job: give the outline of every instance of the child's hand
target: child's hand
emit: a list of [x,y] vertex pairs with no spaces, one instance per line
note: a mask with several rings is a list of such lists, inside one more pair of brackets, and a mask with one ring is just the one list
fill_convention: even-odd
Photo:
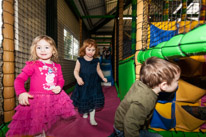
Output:
[[104,77],[102,80],[105,82],[107,82],[107,78]]
[[26,92],[22,93],[21,93],[18,98],[19,102],[19,104],[24,105],[29,105],[29,98],[33,98],[33,96]]
[[56,86],[51,90],[56,94],[57,94],[61,91],[61,87],[60,86]]
[[81,77],[80,76],[77,80],[77,83],[80,85],[84,85],[84,83]]

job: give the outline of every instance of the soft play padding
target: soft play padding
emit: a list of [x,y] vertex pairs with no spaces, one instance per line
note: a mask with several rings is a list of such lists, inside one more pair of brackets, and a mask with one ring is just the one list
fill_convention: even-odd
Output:
[[171,103],[161,104],[162,103],[157,103],[157,104],[153,113],[152,119],[150,125],[151,128],[159,128],[163,129],[168,130],[175,127],[176,124],[175,119],[175,105]]
[[152,49],[148,49],[148,51],[147,49],[144,55],[144,60],[145,60],[151,57],[151,53]]
[[[164,38],[158,41],[157,41],[155,37],[153,39],[153,35],[150,33],[151,34],[150,39],[150,47],[152,51],[151,56],[155,56],[159,58],[163,58],[167,59],[172,58],[177,56],[182,57],[196,55],[202,55],[206,53],[206,36],[205,38],[206,32],[206,24],[205,24],[196,28],[185,34],[182,34],[176,35],[176,31],[169,31],[159,30],[153,25],[150,26],[153,27],[155,31],[153,32],[157,31],[159,33],[155,33],[154,36],[158,37],[160,31],[161,33],[162,31],[161,35],[165,35],[167,33],[172,34],[168,36],[170,37],[161,37]],[[147,50],[146,48],[145,50],[141,52],[141,55],[138,54],[138,58],[142,58],[141,59],[137,61],[141,63],[144,62],[146,58],[144,53],[148,51]],[[165,45],[165,42],[169,44],[166,46],[161,45],[161,43],[164,43]],[[163,51],[164,48],[164,53],[159,53]],[[152,50],[157,50],[157,55],[155,51]],[[173,38],[173,39],[171,38],[172,36]]]
[[137,60],[139,63],[143,63],[145,61],[144,57],[145,51],[144,53],[141,49],[141,52],[140,50],[137,56]]
[[162,54],[162,48],[166,43],[167,42],[163,42],[159,44],[154,48],[152,48],[151,56],[155,56],[159,58],[164,59],[163,55]]
[[[206,107],[206,95],[204,95],[201,99],[201,106],[202,106]],[[206,123],[202,125],[201,125],[200,129],[206,129]]]
[[181,51],[180,46],[180,44],[179,46],[181,40],[184,35],[182,34],[178,34],[180,35],[177,35],[173,37],[168,41],[167,42],[162,48],[162,53],[165,58],[178,57],[183,57],[186,55]]
[[[196,131],[194,130],[198,131],[201,125],[205,123],[205,121],[203,120],[198,119],[193,116],[186,111],[181,107],[182,103],[176,102],[176,107],[175,105],[176,111],[175,110],[176,122],[176,130],[187,131]],[[198,103],[194,104],[192,105],[197,105],[198,107]]]
[[206,55],[199,55],[195,56],[191,56],[189,57],[197,61],[202,62],[206,62]]
[[193,85],[182,80],[179,80],[179,87],[176,93],[176,101],[185,102],[189,102],[194,103],[198,101],[198,100],[202,98],[202,97],[205,93],[205,90],[197,87]]
[[180,46],[183,52],[187,55],[194,55],[201,54],[206,52],[206,30],[205,32],[206,28],[206,24],[205,24],[203,25],[202,25],[196,28],[185,34],[180,43]]
[[118,96],[120,97],[121,101],[129,90],[132,85],[135,81],[135,71],[134,60],[135,59],[132,58],[128,59],[129,60],[119,62],[119,68],[118,66],[119,74],[118,76],[119,80],[119,85]]
[[157,103],[155,107],[155,108],[161,116],[167,119],[171,119],[172,118],[171,113],[172,115],[172,111],[176,108],[174,108],[176,106],[173,106],[173,109],[172,107],[172,103],[170,102],[171,103],[167,103],[161,104],[163,103]]

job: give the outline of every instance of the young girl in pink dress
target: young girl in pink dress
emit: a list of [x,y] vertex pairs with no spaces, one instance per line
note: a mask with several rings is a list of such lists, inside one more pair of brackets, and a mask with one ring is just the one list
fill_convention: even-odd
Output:
[[[22,70],[15,80],[14,85],[19,104],[16,108],[16,112],[11,123],[9,125],[9,131],[7,132],[7,136],[19,136],[23,135],[42,136],[44,137],[47,132],[52,126],[55,123],[62,118],[65,119],[75,115],[74,107],[70,98],[62,89],[64,85],[64,81],[60,64],[56,63],[58,56],[56,45],[53,39],[47,36],[43,35],[35,38],[31,46],[31,61],[26,62],[26,66]],[[24,83],[29,79],[30,77],[30,89],[28,93],[24,87]]]

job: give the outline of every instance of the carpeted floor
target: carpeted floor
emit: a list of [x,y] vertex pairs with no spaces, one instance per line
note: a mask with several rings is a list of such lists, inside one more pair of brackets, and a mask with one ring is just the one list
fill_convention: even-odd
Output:
[[114,86],[110,86],[112,87],[103,87],[103,91],[105,96],[105,104],[104,108],[100,111],[96,112],[95,118],[98,124],[97,126],[91,126],[89,122],[89,118],[85,119],[80,116],[78,112],[77,115],[76,119],[75,119],[68,121],[62,121],[58,123],[57,124],[56,126],[52,128],[51,134],[56,137],[108,137],[113,131],[113,127],[115,111],[118,106],[120,102],[120,100],[117,96],[117,94],[116,90]]

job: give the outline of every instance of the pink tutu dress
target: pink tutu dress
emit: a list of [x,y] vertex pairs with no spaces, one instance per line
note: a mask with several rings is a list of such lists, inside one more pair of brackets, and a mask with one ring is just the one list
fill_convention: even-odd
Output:
[[35,135],[41,134],[43,131],[47,132],[58,120],[63,119],[67,119],[76,114],[74,107],[70,98],[63,90],[58,94],[52,93],[52,88],[55,86],[59,86],[63,89],[64,81],[60,64],[52,63],[54,64],[46,64],[40,61],[32,61],[26,63],[26,66],[22,69],[22,73],[16,78],[14,83],[17,96],[26,91],[24,87],[24,84],[30,76],[30,87],[29,94],[33,95],[33,98],[29,98],[30,105],[19,105],[15,108],[16,112],[11,123],[9,125],[9,130],[6,135],[7,136]]

